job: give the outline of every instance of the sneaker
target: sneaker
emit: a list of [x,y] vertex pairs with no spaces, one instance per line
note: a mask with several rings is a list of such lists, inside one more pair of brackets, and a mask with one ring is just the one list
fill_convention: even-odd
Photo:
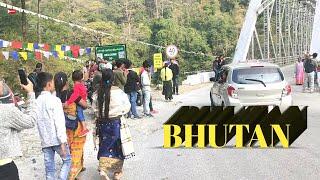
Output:
[[150,114],[155,114],[160,113],[158,111],[154,110],[150,112],[152,113]]
[[151,114],[145,114],[146,117],[155,117]]
[[79,133],[79,137],[83,137],[87,135],[89,132],[89,131],[90,130],[86,129],[84,130]]
[[142,119],[142,117],[140,116],[134,116],[133,119]]

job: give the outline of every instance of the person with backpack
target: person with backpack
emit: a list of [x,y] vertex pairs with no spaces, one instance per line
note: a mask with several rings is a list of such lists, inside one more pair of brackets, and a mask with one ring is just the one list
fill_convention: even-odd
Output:
[[131,119],[133,114],[133,119],[141,119],[137,111],[137,92],[139,89],[139,77],[137,73],[133,70],[132,69],[132,62],[128,60],[126,61],[125,62],[125,67],[128,71],[127,79],[126,83],[124,87],[124,91],[128,96],[131,106],[128,116]]
[[310,93],[313,93],[314,91],[315,71],[316,73],[317,64],[315,60],[310,58],[310,56],[307,52],[307,54],[305,54],[304,66],[304,70],[306,74],[305,75],[305,79],[303,89],[304,92],[307,92],[309,90]]
[[180,69],[179,71],[179,66],[175,60],[173,59],[172,58],[171,63],[169,67],[172,71],[173,75],[173,80],[172,78],[173,84],[173,94],[178,95],[179,95],[178,89],[179,85],[179,75]]

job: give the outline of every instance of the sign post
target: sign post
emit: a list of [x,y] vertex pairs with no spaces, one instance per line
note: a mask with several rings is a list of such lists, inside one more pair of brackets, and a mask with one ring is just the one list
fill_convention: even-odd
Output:
[[163,64],[162,53],[157,53],[155,54],[154,55],[153,60],[154,68],[155,70],[160,69],[162,68]]
[[174,45],[169,45],[166,49],[166,53],[169,59],[174,59],[178,54],[178,48]]
[[111,61],[123,59],[127,59],[126,45],[124,44],[117,44],[115,45],[97,46],[95,48],[96,58],[100,58],[104,60]]

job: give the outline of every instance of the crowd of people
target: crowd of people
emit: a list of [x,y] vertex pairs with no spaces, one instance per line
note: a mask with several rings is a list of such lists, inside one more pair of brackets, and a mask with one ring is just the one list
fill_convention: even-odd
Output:
[[[64,72],[59,72],[54,75],[44,71],[42,64],[38,63],[34,72],[30,73],[27,85],[21,85],[28,95],[28,103],[24,112],[10,104],[0,103],[0,132],[5,134],[0,142],[0,179],[11,180],[19,179],[18,170],[12,158],[22,155],[18,135],[19,131],[37,126],[40,137],[45,167],[46,179],[56,179],[55,154],[58,154],[63,162],[58,179],[75,179],[81,171],[85,170],[83,165],[84,159],[84,146],[89,129],[84,114],[84,110],[91,106],[95,115],[96,126],[93,135],[99,139],[99,148],[97,156],[99,163],[99,171],[102,178],[107,179],[120,179],[122,175],[122,168],[124,159],[134,156],[134,151],[130,135],[125,122],[127,118],[138,119],[145,117],[152,117],[156,112],[153,108],[151,90],[151,74],[152,64],[148,61],[144,61],[139,73],[133,70],[133,63],[128,60],[112,63],[101,60],[96,62],[88,61],[82,70],[76,70],[72,73],[73,89],[69,87],[68,75]],[[176,60],[164,62],[164,67],[160,72],[163,83],[163,94],[168,102],[173,99],[172,94],[178,94],[179,65]],[[0,80],[0,100],[8,96],[10,89],[4,82]],[[140,90],[142,91],[143,115],[139,114],[137,110],[137,97]]]
[[212,65],[212,69],[215,74],[215,80],[218,80],[219,74],[221,70],[222,66],[223,66],[227,63],[225,63],[225,59],[223,55],[219,55],[221,56],[217,56],[215,60],[214,60]]
[[317,58],[318,54],[314,52],[311,56],[309,53],[305,53],[304,58],[298,58],[298,60],[296,63],[294,77],[295,75],[296,85],[303,85],[303,92],[308,92],[312,93],[317,89],[319,89],[320,81],[320,68],[317,63]]

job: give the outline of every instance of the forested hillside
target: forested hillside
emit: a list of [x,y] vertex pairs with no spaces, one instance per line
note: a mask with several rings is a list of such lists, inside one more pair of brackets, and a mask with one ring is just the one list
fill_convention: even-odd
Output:
[[[33,42],[59,44],[75,44],[88,47],[100,44],[126,43],[128,46],[128,57],[138,65],[147,59],[151,59],[154,53],[164,51],[160,49],[135,42],[135,40],[157,45],[166,46],[170,44],[175,44],[181,49],[194,52],[200,52],[209,55],[214,55],[223,54],[226,56],[231,56],[234,50],[243,20],[248,0],[10,0],[4,2],[36,12],[69,22],[101,31],[116,35],[116,37],[106,36],[85,32],[69,26],[42,19],[38,20],[35,16],[19,14],[9,15],[6,8],[0,8],[0,39],[11,40],[20,40],[26,42]],[[184,53],[180,53],[179,57],[184,71],[192,71],[202,69],[208,69],[212,61],[212,57]]]

